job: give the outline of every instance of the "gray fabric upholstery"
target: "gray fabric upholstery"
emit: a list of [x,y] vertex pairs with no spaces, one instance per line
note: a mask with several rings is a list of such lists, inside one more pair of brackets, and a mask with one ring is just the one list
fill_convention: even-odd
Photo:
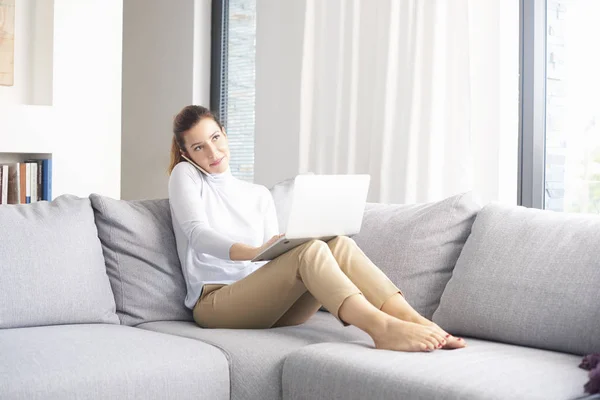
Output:
[[193,323],[177,322],[156,322],[139,325],[139,328],[168,333],[201,340],[220,348],[226,354],[230,364],[231,388],[231,399],[236,400],[260,399],[265,400],[276,400],[281,398],[281,380],[283,363],[286,356],[296,350],[309,344],[324,342],[361,341],[372,345],[371,339],[361,331],[354,327],[344,327],[329,313],[319,312],[303,325],[263,330],[251,330],[203,329]]
[[457,263],[433,320],[447,330],[462,335],[579,354],[598,352],[600,345],[600,216],[559,213],[491,203],[479,213],[470,236]]
[[396,205],[368,204],[364,217],[361,232],[353,237],[359,246],[372,261],[402,290],[408,301],[417,311],[427,318],[431,318],[439,303],[440,298],[464,244],[470,232],[471,226],[480,207],[474,200],[471,193],[465,193],[437,202],[413,205]]
[[0,398],[9,400],[58,399],[112,399],[229,399],[229,381],[227,360],[218,349],[200,342],[119,325],[96,324],[92,325],[70,325],[0,330]]
[[513,399],[542,400],[561,400],[572,399],[583,394],[583,385],[587,381],[586,372],[578,368],[580,357],[548,351],[471,339],[467,339],[468,347],[460,350],[440,350],[430,353],[411,353],[374,350],[359,344],[341,343],[316,344],[299,350],[287,357],[283,371],[283,398],[291,400],[313,400],[326,399],[355,400],[370,399],[477,400]]
[[2,205],[0,209],[0,328],[6,328],[75,323],[119,323],[115,310],[115,303],[105,268],[102,252],[89,199],[64,194],[51,202],[42,202],[20,205]]
[[133,326],[144,322],[172,320],[193,321],[192,313],[184,304],[186,289],[177,252],[175,238],[173,232],[168,199],[131,201],[116,200],[93,193],[90,197],[93,205],[99,237],[102,243],[107,270],[116,300],[117,312],[123,324]]

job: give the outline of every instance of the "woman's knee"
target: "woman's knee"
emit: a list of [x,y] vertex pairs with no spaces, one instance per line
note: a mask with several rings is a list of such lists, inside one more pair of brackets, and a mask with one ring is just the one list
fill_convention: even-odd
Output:
[[320,240],[316,239],[312,239],[307,242],[302,246],[304,246],[306,250],[310,250],[317,251],[324,250],[327,248],[327,244],[324,242]]
[[349,237],[347,236],[338,236],[333,239],[327,243],[330,248],[334,248],[338,246],[352,246],[356,245],[355,241]]
[[328,246],[324,241],[314,239],[309,241],[302,245],[300,256],[300,259],[306,261],[311,261],[317,257],[324,252],[331,252]]

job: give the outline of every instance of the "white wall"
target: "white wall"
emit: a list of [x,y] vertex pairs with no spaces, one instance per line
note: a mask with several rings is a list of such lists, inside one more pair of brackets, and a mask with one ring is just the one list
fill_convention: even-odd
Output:
[[163,198],[167,196],[169,154],[172,136],[172,120],[179,110],[189,104],[209,105],[210,73],[210,0],[180,0],[173,2],[158,0],[128,0],[124,2],[122,124],[122,186],[121,195],[123,199]]
[[31,75],[31,80],[32,84],[35,89],[30,92],[31,98],[31,104],[40,105],[52,105],[53,89],[54,26],[54,1],[50,0],[44,1],[26,0],[36,4],[29,16],[33,22],[32,28],[33,40],[31,51],[32,56]]
[[[53,198],[65,193],[86,196],[93,192],[117,198],[120,194],[121,110],[122,0],[101,1],[89,0],[54,0],[53,18],[52,81],[52,106],[44,106],[23,104],[23,98],[3,94],[5,102],[0,109],[0,163],[3,153],[51,153],[53,160]],[[28,4],[17,1],[17,11],[21,6],[29,13],[37,13],[36,9],[26,9]],[[17,48],[25,43],[17,37],[15,41]],[[17,73],[23,73],[22,67],[17,66]]]
[[269,187],[280,181],[294,176],[300,172],[300,126],[302,67],[303,58],[305,1],[285,1],[257,0],[256,43],[256,82],[255,153],[254,182]]
[[200,105],[209,106],[210,101],[211,67],[211,8],[212,4],[211,0],[194,0],[194,43],[193,47],[194,51],[193,78],[194,76],[193,87],[193,103]]

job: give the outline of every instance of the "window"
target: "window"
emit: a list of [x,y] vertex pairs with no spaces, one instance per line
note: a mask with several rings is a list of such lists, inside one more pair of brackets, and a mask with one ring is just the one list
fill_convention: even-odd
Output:
[[559,211],[582,212],[600,214],[600,55],[590,47],[590,43],[600,37],[600,27],[597,22],[600,18],[600,2],[596,0],[556,0],[547,2],[547,70],[546,85],[546,175],[545,208]]
[[256,0],[212,0],[212,54],[211,77],[211,109],[217,113],[227,132],[232,156],[230,164],[232,175],[252,183],[254,176],[254,136],[255,114],[255,70]]
[[600,214],[600,73],[600,56],[590,45],[600,34],[600,2],[596,0],[522,0],[522,98],[520,199],[522,205],[558,211],[590,213]]

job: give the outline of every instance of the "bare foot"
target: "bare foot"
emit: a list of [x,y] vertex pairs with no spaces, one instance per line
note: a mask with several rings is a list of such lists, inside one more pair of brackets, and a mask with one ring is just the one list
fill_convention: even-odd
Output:
[[426,352],[435,350],[441,348],[446,342],[444,338],[435,327],[403,321],[392,317],[388,319],[384,329],[372,335],[376,348],[381,349],[412,352],[426,351]]
[[452,349],[463,348],[467,346],[466,342],[462,338],[458,338],[454,336],[449,334],[438,326],[438,325],[431,321],[421,316],[415,323],[432,328],[445,339],[446,343],[443,344],[442,349]]
[[384,303],[381,310],[385,313],[401,320],[429,327],[433,329],[443,338],[442,347],[446,349],[451,349],[462,348],[466,346],[465,340],[450,335],[436,324],[420,315],[417,311],[412,308],[401,294],[398,294],[393,296]]

